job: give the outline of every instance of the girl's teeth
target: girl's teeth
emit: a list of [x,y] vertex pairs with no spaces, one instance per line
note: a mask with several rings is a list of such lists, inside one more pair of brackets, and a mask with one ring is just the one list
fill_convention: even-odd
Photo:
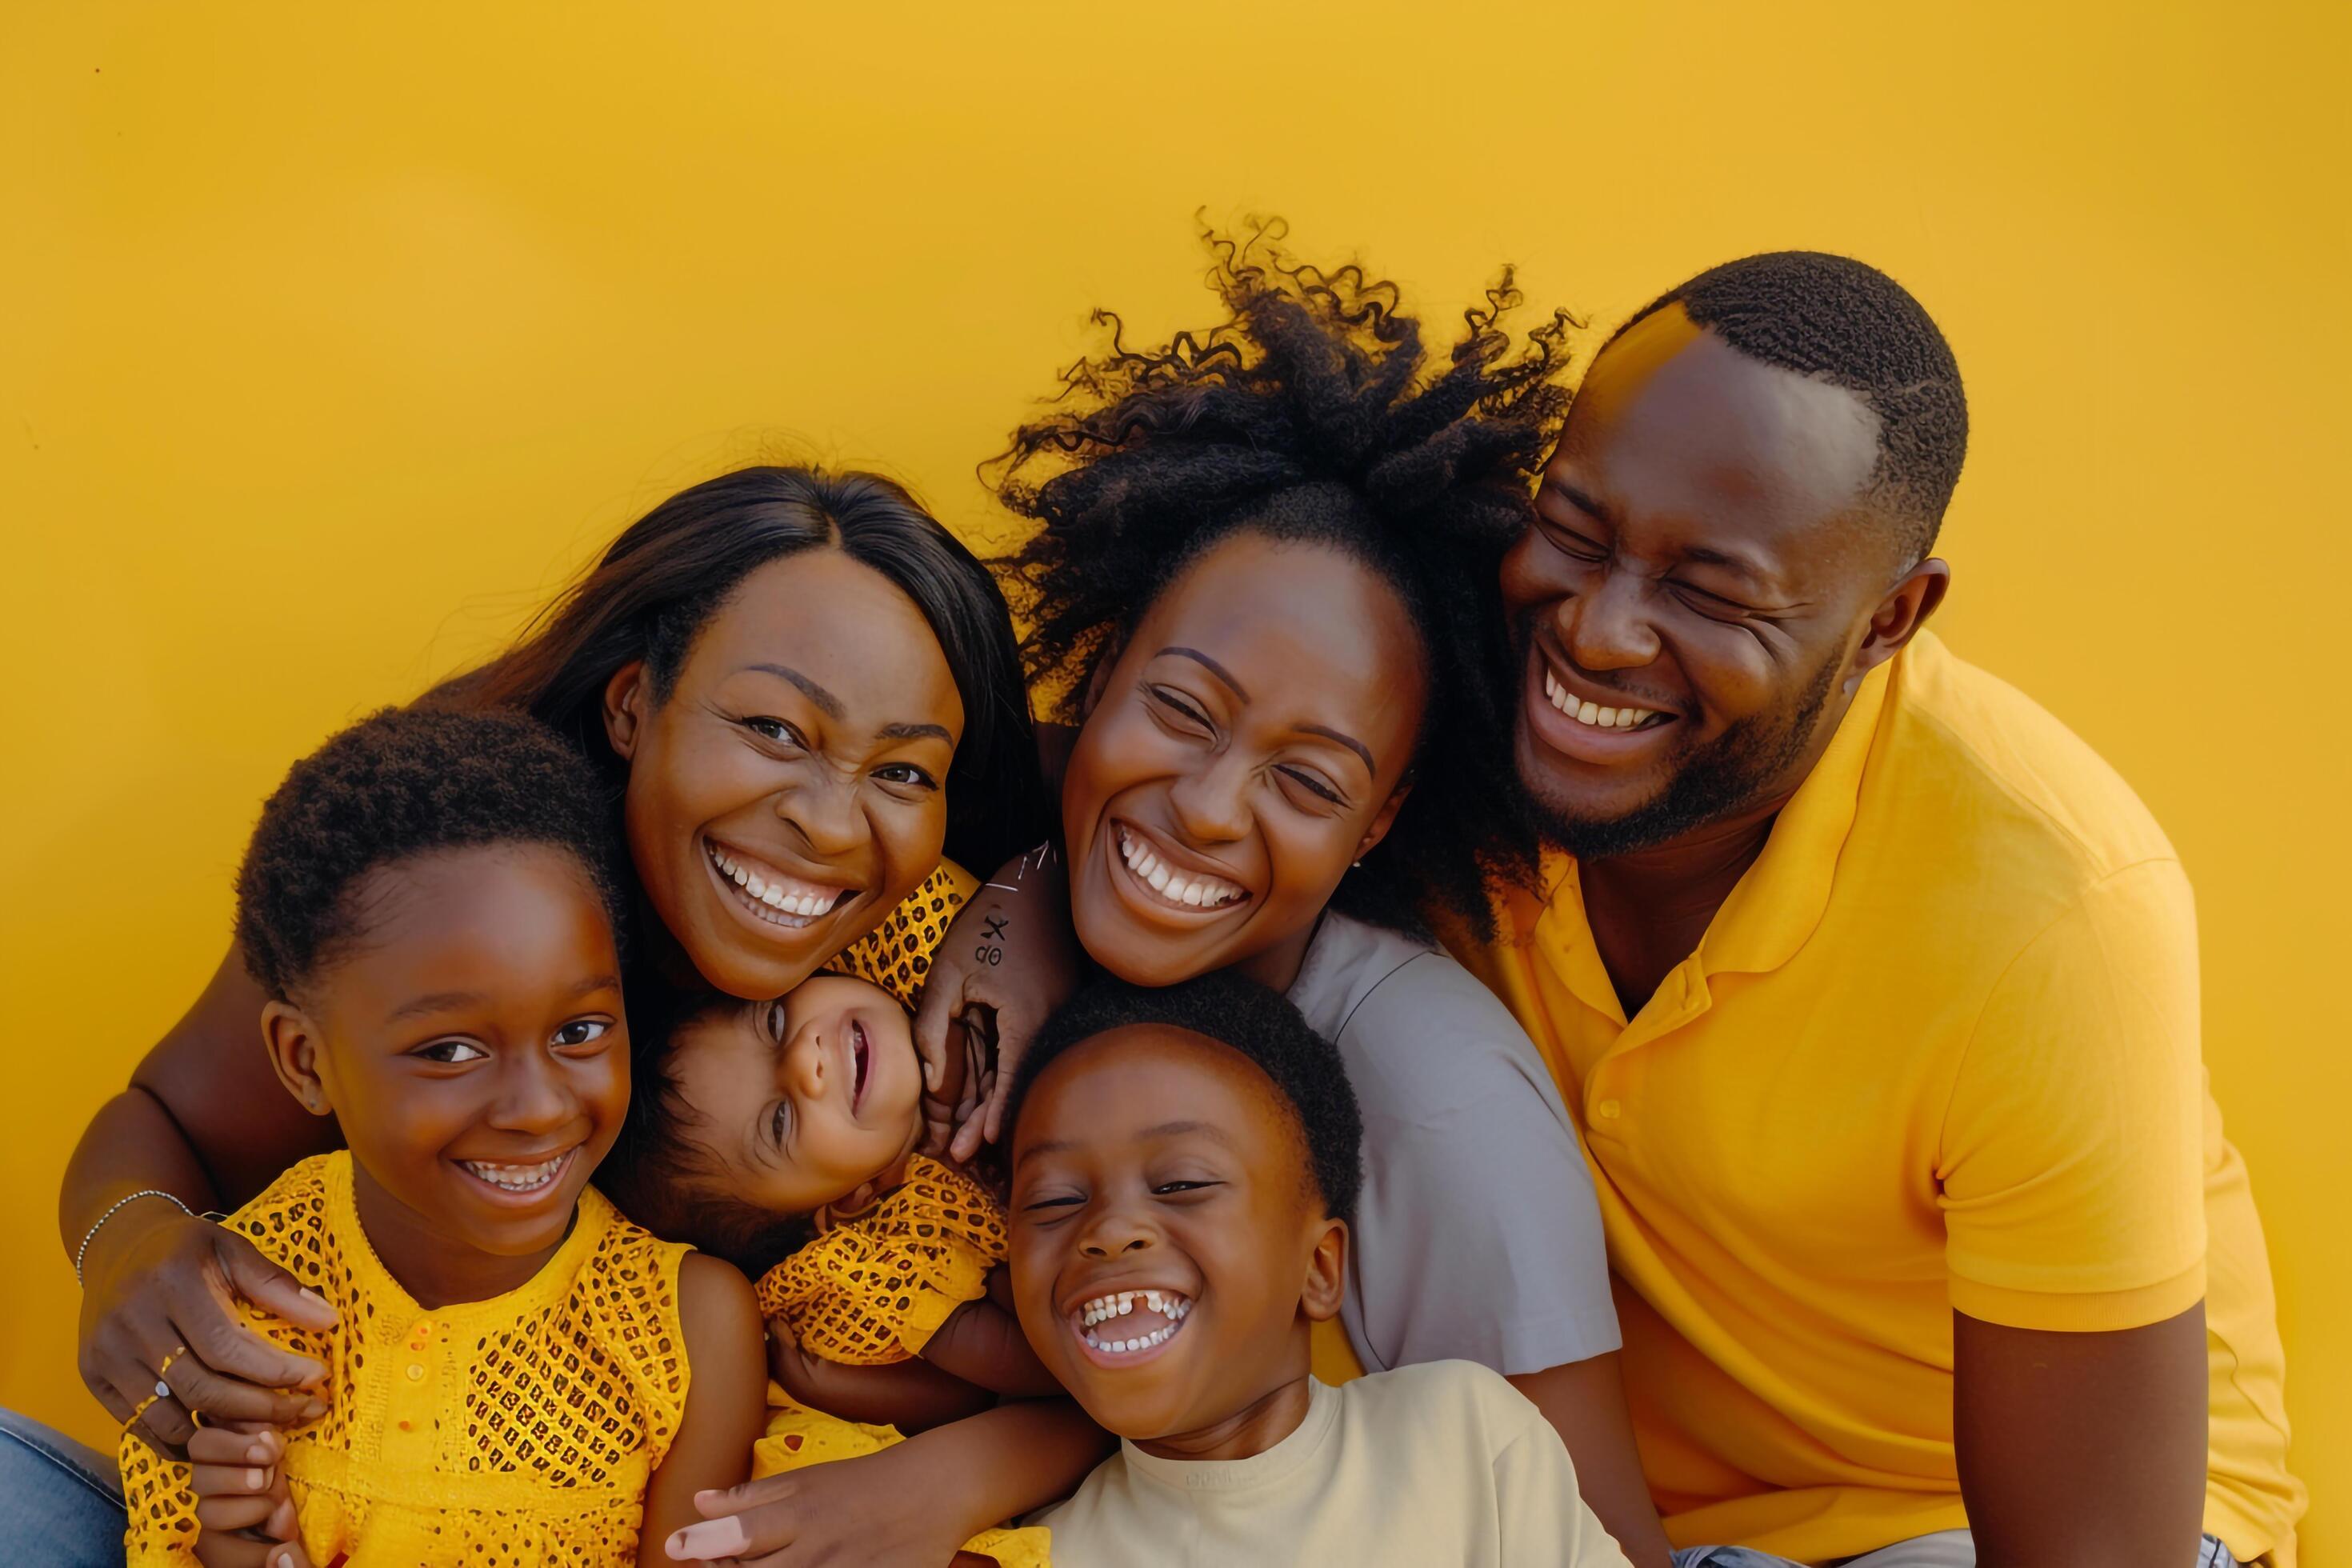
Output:
[[499,1164],[478,1162],[462,1162],[470,1172],[489,1184],[509,1191],[530,1191],[548,1184],[553,1180],[563,1163],[562,1157],[554,1160],[530,1165]]

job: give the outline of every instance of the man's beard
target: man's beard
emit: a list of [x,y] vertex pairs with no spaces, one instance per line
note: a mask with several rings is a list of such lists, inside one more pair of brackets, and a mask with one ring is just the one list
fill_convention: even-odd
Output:
[[1766,798],[1811,744],[1843,660],[1841,649],[1827,657],[1797,700],[1781,712],[1759,714],[1742,721],[1684,759],[1658,796],[1615,818],[1593,819],[1570,816],[1520,781],[1520,789],[1546,840],[1582,861],[1605,859],[1648,848],[1744,811]]

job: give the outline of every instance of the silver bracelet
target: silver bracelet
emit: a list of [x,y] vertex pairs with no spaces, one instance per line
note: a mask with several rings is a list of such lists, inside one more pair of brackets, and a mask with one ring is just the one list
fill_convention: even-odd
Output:
[[158,1197],[173,1203],[192,1218],[200,1217],[182,1200],[171,1193],[158,1189],[143,1189],[126,1195],[110,1205],[89,1227],[77,1250],[74,1265],[78,1286],[81,1283],[83,1264],[89,1246],[103,1225],[118,1212],[130,1204],[142,1197]]

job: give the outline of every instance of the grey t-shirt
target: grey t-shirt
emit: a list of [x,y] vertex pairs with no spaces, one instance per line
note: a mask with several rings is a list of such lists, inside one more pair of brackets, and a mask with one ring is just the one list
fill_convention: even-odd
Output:
[[1620,1348],[1601,1226],[1591,1175],[1553,1080],[1533,1045],[1502,1004],[1454,960],[1423,942],[1327,911],[1288,996],[1318,1031],[1339,1045],[1363,1114],[1365,1183],[1352,1235],[1342,1320],[1353,1350],[1368,1372],[1450,1358],[1475,1361],[1508,1376],[1580,1361]]

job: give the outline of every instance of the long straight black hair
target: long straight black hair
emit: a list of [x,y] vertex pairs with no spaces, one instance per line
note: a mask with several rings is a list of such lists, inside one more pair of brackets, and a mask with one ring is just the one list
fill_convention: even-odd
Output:
[[604,688],[623,665],[643,658],[656,701],[666,700],[698,632],[750,573],[772,561],[811,550],[835,548],[894,583],[917,605],[938,639],[961,698],[966,724],[946,782],[946,852],[980,877],[1043,839],[1049,823],[1016,640],[1004,598],[988,570],[901,486],[872,473],[763,465],[739,469],[675,494],[623,531],[593,566],[532,621],[507,652],[436,687],[421,700],[440,706],[521,708],[552,727],[607,772],[617,795],[627,767],[608,745],[602,713]]

